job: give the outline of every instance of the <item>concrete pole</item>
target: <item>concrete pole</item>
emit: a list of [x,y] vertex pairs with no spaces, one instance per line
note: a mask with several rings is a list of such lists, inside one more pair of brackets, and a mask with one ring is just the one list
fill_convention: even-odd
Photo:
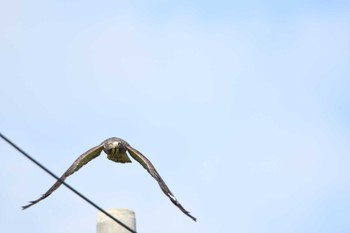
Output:
[[[100,211],[97,215],[97,219],[96,232],[99,233],[130,233],[130,231],[126,229],[122,226],[114,221],[110,218],[101,212]],[[110,214],[117,219],[135,231],[136,231],[136,227],[135,214],[133,211],[126,209],[109,209],[105,211]]]

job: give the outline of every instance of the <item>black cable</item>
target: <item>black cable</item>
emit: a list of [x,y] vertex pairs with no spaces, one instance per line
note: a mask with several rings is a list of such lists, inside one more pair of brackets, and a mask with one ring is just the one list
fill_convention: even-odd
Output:
[[38,162],[28,154],[16,145],[2,134],[0,132],[0,137],[2,138],[13,147],[38,166],[45,171],[50,175],[56,179],[58,181],[59,181],[65,186],[87,202],[106,215],[117,223],[124,227],[126,229],[133,233],[136,233],[136,231],[135,231],[108,213],[100,207],[83,195],[76,190],[72,187],[63,181],[57,176],[45,167]]

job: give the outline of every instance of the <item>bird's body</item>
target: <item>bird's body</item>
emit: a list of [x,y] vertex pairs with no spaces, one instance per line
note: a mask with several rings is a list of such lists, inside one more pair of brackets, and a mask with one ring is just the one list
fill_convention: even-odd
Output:
[[188,211],[184,209],[180,203],[179,203],[158,173],[152,163],[143,155],[138,151],[132,147],[124,140],[116,137],[112,137],[103,141],[101,144],[92,148],[80,156],[76,160],[53,186],[44,194],[38,199],[30,202],[30,204],[22,207],[24,209],[25,209],[39,202],[47,197],[58,188],[67,177],[71,175],[78,170],[87,163],[101,154],[102,150],[107,154],[107,158],[112,161],[119,163],[132,163],[127,153],[128,152],[130,156],[142,165],[148,172],[158,183],[160,187],[166,196],[184,213],[195,221],[197,219],[191,215]]
[[107,158],[115,162],[124,163],[131,163],[131,161],[126,152],[129,145],[127,142],[122,139],[115,137],[114,137],[107,139],[101,144],[105,145],[103,147],[103,151],[107,154]]

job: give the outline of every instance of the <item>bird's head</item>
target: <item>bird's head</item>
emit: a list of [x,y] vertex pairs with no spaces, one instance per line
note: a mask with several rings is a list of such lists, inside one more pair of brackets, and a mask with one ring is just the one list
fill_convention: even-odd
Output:
[[108,142],[104,144],[104,148],[103,148],[106,153],[109,154],[116,154],[114,153],[118,152],[120,145],[120,143],[116,141],[111,141],[109,142]]

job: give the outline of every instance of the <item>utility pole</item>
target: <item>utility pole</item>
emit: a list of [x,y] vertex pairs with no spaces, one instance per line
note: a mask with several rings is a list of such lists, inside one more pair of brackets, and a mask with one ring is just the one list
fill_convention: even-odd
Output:
[[[101,212],[100,211],[97,215],[97,219],[96,232],[99,233],[131,233],[130,231],[111,219],[111,218],[107,216]],[[136,225],[135,214],[133,211],[126,209],[120,209],[112,208],[114,209],[109,209],[105,211],[123,223],[136,232]]]

